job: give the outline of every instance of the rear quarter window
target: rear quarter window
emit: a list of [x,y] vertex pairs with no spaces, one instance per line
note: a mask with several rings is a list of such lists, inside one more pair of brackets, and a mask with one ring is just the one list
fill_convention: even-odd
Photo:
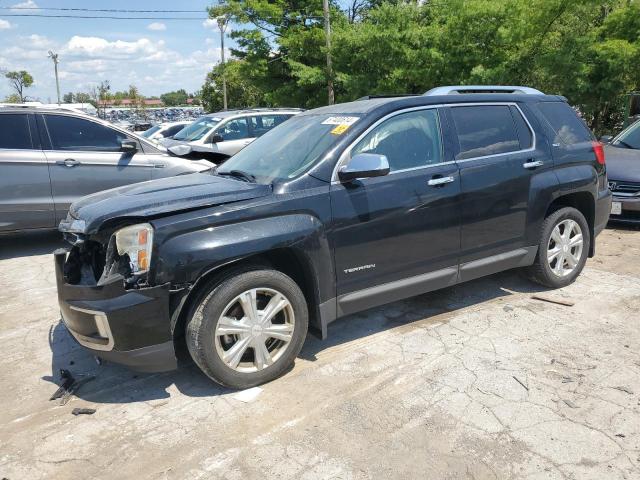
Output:
[[584,122],[572,108],[567,103],[561,102],[542,102],[538,104],[538,108],[545,119],[555,132],[554,143],[560,143],[569,145],[592,141],[594,137]]

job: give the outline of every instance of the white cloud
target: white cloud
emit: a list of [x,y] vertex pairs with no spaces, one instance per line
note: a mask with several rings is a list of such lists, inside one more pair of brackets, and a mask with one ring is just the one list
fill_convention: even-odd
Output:
[[0,30],[8,29],[12,28],[12,27],[11,23],[5,20],[1,19],[0,20]]
[[166,26],[164,23],[158,22],[154,22],[150,24],[147,27],[148,30],[157,31],[162,31],[166,30]]
[[133,42],[118,40],[112,42],[100,37],[91,37],[73,36],[63,48],[63,52],[74,57],[93,57],[117,59],[117,58],[134,57],[144,55],[150,55],[155,53],[164,46],[164,41],[152,41],[146,38],[141,38]]
[[218,27],[217,21],[214,19],[208,18],[201,24],[206,28],[217,29]]
[[11,8],[17,9],[38,8],[38,5],[32,0],[29,0],[22,2],[12,5]]

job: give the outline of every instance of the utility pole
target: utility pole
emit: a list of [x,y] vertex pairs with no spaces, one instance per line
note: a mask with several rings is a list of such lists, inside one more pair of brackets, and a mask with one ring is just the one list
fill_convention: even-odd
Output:
[[223,109],[227,111],[227,88],[226,83],[225,60],[224,41],[224,37],[226,29],[228,22],[228,18],[225,14],[224,16],[220,16],[216,19],[220,30],[221,38],[221,56],[222,72],[223,94]]
[[61,104],[60,97],[59,77],[58,76],[58,62],[59,64],[58,54],[53,52],[49,49],[48,55],[52,60],[54,64],[55,77],[56,81],[57,95],[57,102],[59,106]]
[[326,55],[327,73],[328,81],[327,79],[328,99],[329,106],[335,103],[332,65],[331,52],[331,34],[330,21],[329,0],[323,0],[324,25],[327,51]]

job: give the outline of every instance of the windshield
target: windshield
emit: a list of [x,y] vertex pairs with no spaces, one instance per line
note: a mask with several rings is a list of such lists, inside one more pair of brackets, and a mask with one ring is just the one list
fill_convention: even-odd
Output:
[[612,143],[614,146],[618,146],[635,149],[640,149],[640,121],[636,121],[636,122],[626,129],[619,135],[614,139]]
[[239,171],[253,176],[258,183],[270,184],[274,181],[282,181],[294,178],[308,170],[340,137],[350,126],[357,121],[359,117],[342,117],[326,114],[321,115],[301,115],[295,116],[271,130],[250,144],[228,160],[217,169],[217,173],[224,174],[234,171]]
[[141,136],[148,138],[159,130],[160,130],[161,126],[157,125],[156,125],[141,133]]
[[205,135],[220,122],[221,118],[211,117],[203,117],[179,131],[173,138],[176,140],[189,141],[193,141],[201,139]]

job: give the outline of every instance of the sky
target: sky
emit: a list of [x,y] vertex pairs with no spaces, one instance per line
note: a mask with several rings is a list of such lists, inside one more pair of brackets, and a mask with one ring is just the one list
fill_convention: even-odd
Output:
[[[181,88],[193,92],[200,89],[207,73],[220,59],[220,33],[215,22],[207,19],[206,8],[213,1],[197,0],[166,1],[162,0],[110,1],[46,0],[0,0],[0,71],[26,70],[34,76],[35,84],[25,92],[31,98],[45,102],[57,100],[53,62],[48,56],[49,49],[59,54],[59,74],[61,95],[67,92],[88,91],[103,80],[110,80],[112,91],[125,90],[133,83],[142,95],[153,96]],[[12,14],[77,15],[169,17],[183,16],[199,18],[193,20],[127,20],[11,17]],[[192,13],[113,13],[29,10],[24,7],[159,10],[198,10]],[[6,79],[0,77],[0,101],[13,92]],[[225,53],[233,42],[226,36]]]

